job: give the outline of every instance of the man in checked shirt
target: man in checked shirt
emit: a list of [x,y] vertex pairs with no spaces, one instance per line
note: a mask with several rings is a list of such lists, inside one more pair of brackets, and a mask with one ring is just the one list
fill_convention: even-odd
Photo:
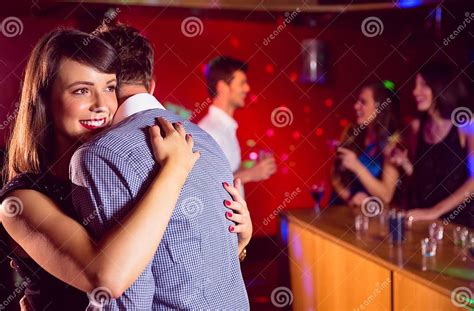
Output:
[[152,78],[153,62],[153,50],[149,41],[132,28],[124,25],[108,29],[99,36],[113,45],[119,53],[122,65],[121,84],[118,94],[119,106],[114,118],[113,126],[79,148],[74,155],[70,165],[71,179],[74,185],[73,200],[76,211],[84,218],[93,213],[99,216],[88,220],[87,229],[98,237],[105,234],[124,217],[149,184],[156,171],[156,164],[149,147],[144,129],[154,124],[157,117],[163,117],[172,123],[181,122],[187,133],[192,134],[195,148],[202,154],[187,179],[182,190],[175,209],[159,246],[152,260],[136,281],[121,296],[107,302],[103,307],[107,310],[194,310],[198,309],[215,310],[249,310],[249,304],[237,254],[241,253],[249,242],[252,229],[247,209],[245,215],[224,212],[232,199],[221,183],[232,183],[233,178],[229,163],[215,141],[197,126],[166,110],[153,96],[154,82]]

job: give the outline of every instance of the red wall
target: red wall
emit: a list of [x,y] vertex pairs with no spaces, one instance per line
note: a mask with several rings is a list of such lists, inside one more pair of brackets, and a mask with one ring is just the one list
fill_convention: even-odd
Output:
[[[342,129],[352,118],[352,107],[359,87],[364,82],[391,78],[399,88],[404,112],[411,113],[413,104],[410,94],[413,84],[412,78],[418,67],[426,60],[442,57],[446,52],[461,69],[467,61],[464,36],[445,49],[441,37],[433,36],[434,30],[425,20],[428,10],[359,13],[324,15],[301,14],[267,45],[262,43],[282,22],[281,14],[238,12],[226,13],[155,8],[135,8],[122,6],[117,19],[142,30],[153,42],[156,50],[155,76],[157,84],[155,95],[162,103],[169,101],[183,106],[196,113],[196,122],[205,115],[195,107],[209,100],[202,73],[205,62],[218,55],[229,55],[249,62],[248,76],[252,90],[246,107],[235,114],[240,126],[238,132],[244,158],[248,158],[250,152],[263,148],[271,150],[277,158],[278,172],[268,181],[248,185],[246,189],[247,199],[253,218],[255,235],[274,235],[277,231],[277,221],[266,218],[276,210],[312,206],[308,189],[314,182],[327,181],[333,154],[326,141],[338,138]],[[50,11],[42,17],[18,16],[23,22],[23,34],[13,38],[6,38],[0,34],[0,85],[2,92],[0,99],[0,124],[15,112],[13,104],[18,100],[20,80],[25,63],[33,45],[42,34],[59,25],[75,25],[89,32],[99,25],[103,7],[64,6]],[[301,84],[297,80],[301,65],[301,41],[308,38],[316,38],[326,41],[329,47],[329,83],[324,86]],[[365,37],[360,30],[361,21],[368,16],[379,16],[384,24],[384,32],[379,36],[372,38]],[[203,22],[202,35],[190,38],[182,34],[181,23],[188,16],[198,16]],[[289,107],[293,116],[292,124],[281,128],[275,127],[271,120],[272,111],[281,106]],[[246,144],[249,139],[256,141],[256,147],[250,148]],[[266,134],[268,130],[273,130],[273,137]],[[310,27],[313,19],[317,24]],[[439,45],[444,49],[437,52]]]

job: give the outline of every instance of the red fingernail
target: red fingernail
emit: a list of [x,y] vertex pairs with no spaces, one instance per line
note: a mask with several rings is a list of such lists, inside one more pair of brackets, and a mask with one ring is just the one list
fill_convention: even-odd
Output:
[[231,202],[227,200],[224,201],[225,206],[229,207],[231,204]]
[[232,232],[236,229],[232,226],[230,226],[229,229],[230,232]]
[[232,212],[227,212],[226,214],[228,218],[229,216],[229,218],[233,216]]
[[226,187],[228,187],[230,185],[226,182],[225,182],[222,184]]
[[192,134],[187,134],[191,137],[193,137]]

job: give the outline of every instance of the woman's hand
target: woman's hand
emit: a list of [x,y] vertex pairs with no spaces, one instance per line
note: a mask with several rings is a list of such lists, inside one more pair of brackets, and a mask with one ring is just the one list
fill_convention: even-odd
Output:
[[349,202],[350,207],[351,206],[360,207],[365,199],[369,197],[365,192],[358,192],[354,195],[353,195]]
[[429,221],[438,219],[440,216],[436,209],[432,207],[433,208],[419,209],[415,209],[408,211],[406,215],[406,219],[410,222],[425,221]]
[[253,230],[252,223],[249,211],[247,205],[246,201],[241,197],[239,190],[237,190],[241,188],[241,182],[240,178],[236,178],[234,181],[235,186],[228,185],[227,183],[224,183],[224,187],[232,197],[234,201],[225,201],[224,203],[226,207],[233,211],[226,211],[226,216],[229,220],[233,221],[237,225],[229,227],[229,231],[238,234],[239,250],[245,248],[250,241],[252,234]]
[[408,154],[408,149],[402,150],[399,148],[393,148],[390,153],[389,158],[390,163],[397,167],[399,167],[403,169],[408,176],[411,176],[413,172],[413,165],[409,159]]
[[29,303],[26,297],[27,296],[23,296],[20,300],[19,305],[20,303],[20,310],[23,311],[32,311],[34,310]]
[[341,161],[341,165],[345,168],[353,172],[356,172],[361,164],[357,157],[356,153],[349,149],[342,147],[337,148],[338,156],[339,157]]
[[183,126],[180,122],[173,124],[161,117],[157,119],[160,126],[156,125],[150,127],[150,133],[153,152],[156,161],[162,166],[169,164],[175,165],[178,168],[184,168],[186,172],[190,172],[195,163],[200,158],[200,153],[192,151],[194,144],[191,134],[186,134]]

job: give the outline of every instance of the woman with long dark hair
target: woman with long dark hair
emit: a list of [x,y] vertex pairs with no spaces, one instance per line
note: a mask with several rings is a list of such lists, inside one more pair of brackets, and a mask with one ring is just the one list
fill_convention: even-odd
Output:
[[409,168],[406,173],[411,176],[410,206],[411,210],[406,214],[411,221],[434,220],[441,217],[446,221],[474,227],[474,200],[471,195],[474,191],[473,165],[474,139],[470,128],[471,118],[467,115],[471,111],[468,90],[461,78],[450,66],[444,63],[434,62],[423,66],[416,76],[415,86],[413,93],[420,117],[411,122],[412,139],[409,145],[411,156],[404,154],[396,154],[397,163],[406,163],[405,167]]
[[[151,126],[149,133],[154,155],[160,169],[150,186],[128,215],[102,239],[94,240],[78,220],[72,208],[68,169],[71,157],[79,145],[109,125],[117,108],[116,89],[119,85],[119,62],[116,51],[105,41],[75,30],[56,30],[44,36],[35,47],[28,62],[22,87],[20,106],[8,149],[7,171],[8,183],[0,194],[4,210],[0,214],[2,223],[12,238],[10,253],[14,264],[26,282],[25,294],[29,305],[34,309],[65,310],[84,310],[88,304],[86,293],[102,287],[107,288],[114,297],[120,296],[138,277],[151,260],[160,242],[174,209],[182,187],[199,154],[192,151],[193,141],[180,123],[172,124],[163,119],[159,119],[160,126]],[[228,185],[228,189],[245,209],[245,201],[241,201],[236,188]]]
[[356,116],[356,123],[347,127],[343,134],[340,147],[336,150],[338,154],[332,170],[331,179],[335,193],[332,200],[331,204],[340,204],[361,205],[368,197],[376,197],[383,203],[389,203],[394,196],[399,175],[398,169],[388,159],[391,151],[398,140],[399,132],[399,101],[393,89],[381,82],[366,85],[362,87],[354,107]]

